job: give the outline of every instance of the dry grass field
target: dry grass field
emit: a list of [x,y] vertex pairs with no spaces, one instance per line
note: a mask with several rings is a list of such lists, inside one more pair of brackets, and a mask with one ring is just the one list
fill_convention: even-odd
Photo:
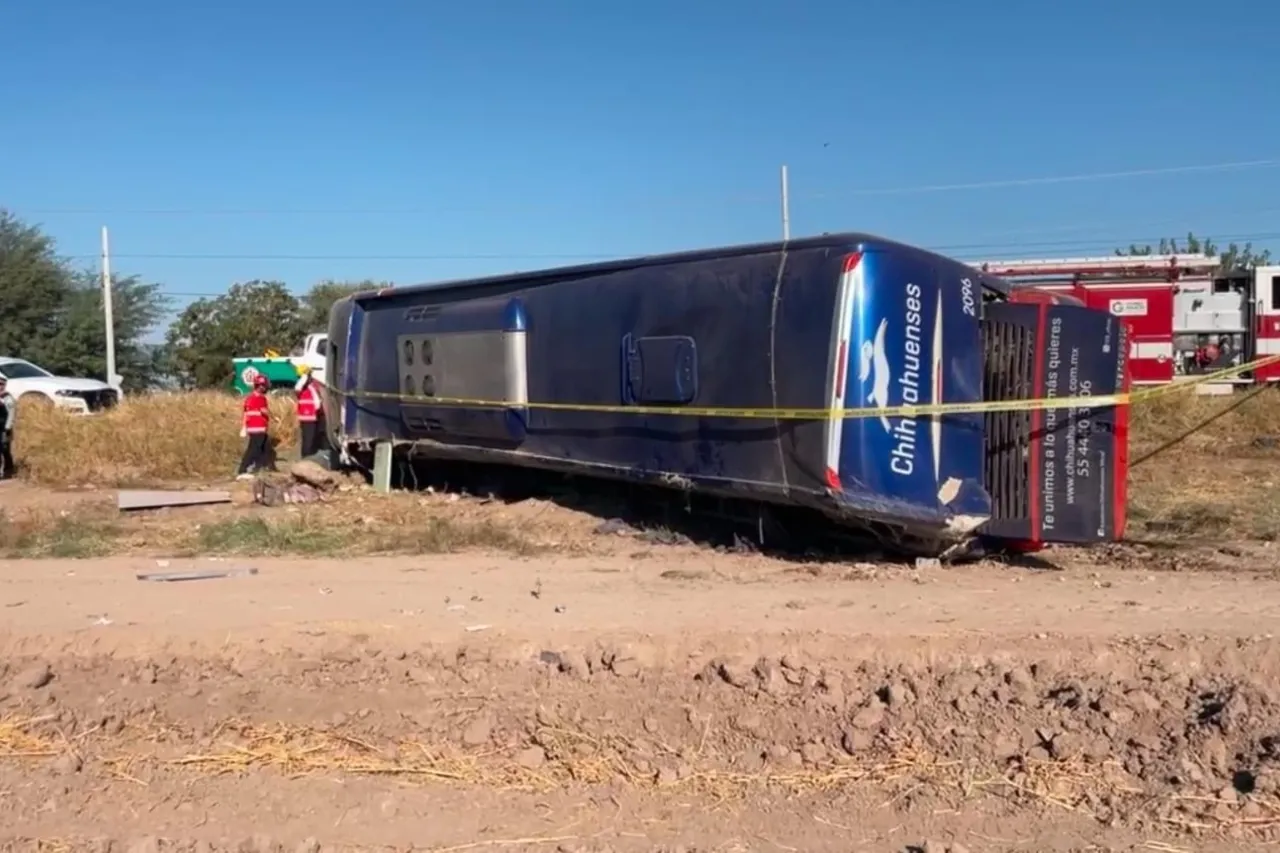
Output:
[[[54,487],[97,485],[107,487],[226,479],[233,474],[244,444],[238,433],[240,425],[240,399],[225,393],[199,392],[126,398],[121,406],[103,415],[85,418],[68,417],[44,405],[22,405],[15,451],[27,482]],[[294,403],[287,397],[272,397],[272,434],[283,450],[296,446],[298,434]]]
[[[1280,395],[1269,389],[1249,397],[1212,398],[1182,393],[1135,405],[1131,412],[1130,538],[1146,540],[1218,537],[1270,540],[1280,536],[1280,498],[1276,497],[1276,463],[1280,461]],[[33,487],[84,491],[128,487],[161,487],[197,483],[224,484],[231,479],[243,445],[238,433],[238,400],[223,393],[194,393],[133,398],[103,417],[71,418],[42,407],[23,407],[16,445],[23,481]],[[203,529],[174,539],[162,528],[155,533],[166,548],[217,550],[230,542],[243,551],[329,553],[336,548],[373,552],[477,546],[491,539],[495,548],[528,551],[531,537],[511,534],[496,522],[480,529],[447,529],[449,517],[433,517],[434,533],[409,532],[405,520],[428,495],[380,498],[362,494],[339,505],[288,513],[285,525],[271,524],[268,513],[235,520],[228,536]],[[31,543],[25,550],[37,553],[74,527],[86,542],[61,546],[70,553],[111,551],[107,530],[120,530],[114,511],[79,510],[73,519],[40,505],[23,514],[20,501],[10,501],[8,532],[0,532],[0,547],[14,548],[15,539]],[[273,400],[273,435],[282,459],[296,452],[297,426],[292,404],[286,399]],[[350,537],[341,531],[351,524],[372,525],[381,519],[392,533]],[[146,531],[140,531],[126,546],[135,549],[146,545]]]

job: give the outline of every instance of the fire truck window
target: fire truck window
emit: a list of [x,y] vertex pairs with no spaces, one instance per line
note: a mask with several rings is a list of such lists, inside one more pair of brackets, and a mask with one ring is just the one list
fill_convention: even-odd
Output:
[[1273,276],[1271,279],[1271,306],[1272,310],[1280,310],[1280,276]]

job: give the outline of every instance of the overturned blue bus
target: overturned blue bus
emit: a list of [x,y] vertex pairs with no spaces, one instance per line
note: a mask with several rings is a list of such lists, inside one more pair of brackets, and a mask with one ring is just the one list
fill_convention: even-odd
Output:
[[1109,395],[1128,390],[1126,331],[1117,317],[1029,290],[1012,290],[1004,281],[934,253],[869,235],[846,233],[780,243],[740,246],[362,293],[333,306],[329,329],[329,439],[346,459],[369,454],[378,442],[405,444],[428,458],[540,468],[577,475],[647,482],[700,493],[812,509],[901,550],[940,554],[982,539],[1033,548],[1048,542],[1085,543],[1118,539],[1125,524],[1127,427],[1125,407],[982,411],[913,417],[841,414],[847,409]]

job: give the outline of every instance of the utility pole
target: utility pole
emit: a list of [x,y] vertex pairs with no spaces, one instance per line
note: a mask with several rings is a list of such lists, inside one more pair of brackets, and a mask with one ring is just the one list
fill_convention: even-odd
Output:
[[110,267],[109,236],[107,226],[101,228],[101,262],[106,351],[106,380],[108,385],[118,389],[120,379],[117,375],[116,368],[112,285]]
[[789,186],[788,188],[788,168],[784,163],[781,167],[781,209],[783,240],[787,242],[790,238]]

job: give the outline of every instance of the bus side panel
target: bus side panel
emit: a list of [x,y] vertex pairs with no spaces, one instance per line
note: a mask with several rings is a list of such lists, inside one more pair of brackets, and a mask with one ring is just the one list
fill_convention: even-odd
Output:
[[402,425],[400,391],[400,373],[397,361],[396,339],[394,334],[388,337],[389,320],[404,312],[385,298],[357,299],[352,316],[348,338],[349,355],[348,364],[355,358],[355,364],[349,369],[347,380],[350,395],[345,413],[348,422],[352,424],[348,435],[362,439],[406,439]]
[[584,404],[582,411],[531,408],[525,449],[538,454],[611,469],[644,478],[685,478],[748,494],[781,494],[785,480],[777,441],[779,425],[765,419],[644,414],[602,410],[619,406],[689,406],[767,409],[772,407],[771,367],[773,299],[781,253],[772,252],[683,263],[649,265],[546,286],[522,295],[528,306],[530,329],[528,351],[530,400]]
[[[496,296],[383,314],[379,328],[381,346],[395,345],[399,367],[402,397],[401,416],[406,438],[450,442],[515,447],[523,441],[527,380],[526,355],[527,313],[519,297]],[[478,406],[435,402],[431,399],[512,402],[514,406]]]
[[[797,489],[818,500],[826,493],[819,478],[823,423],[755,417],[691,416],[629,412],[627,407],[695,407],[770,410],[776,405],[821,409],[829,359],[826,333],[813,334],[813,328],[829,329],[839,251],[821,247],[794,252],[775,251],[657,264],[521,282],[464,292],[426,289],[367,300],[361,334],[361,388],[378,396],[362,402],[358,426],[360,437],[382,437],[388,429],[404,440],[430,439],[426,451],[500,461],[528,460],[545,467],[702,484],[745,495],[783,497]],[[455,334],[454,321],[463,316],[493,315],[481,331],[498,332],[496,308],[502,303],[520,305],[518,362],[523,372],[527,409],[519,406],[505,422],[491,420],[475,407],[449,407],[406,398],[398,348],[437,327]],[[492,382],[469,380],[488,370],[497,350],[475,351],[483,362],[435,379],[452,389],[437,396],[492,397]],[[413,374],[413,385],[419,389],[424,376]],[[397,401],[389,410],[383,394]]]

